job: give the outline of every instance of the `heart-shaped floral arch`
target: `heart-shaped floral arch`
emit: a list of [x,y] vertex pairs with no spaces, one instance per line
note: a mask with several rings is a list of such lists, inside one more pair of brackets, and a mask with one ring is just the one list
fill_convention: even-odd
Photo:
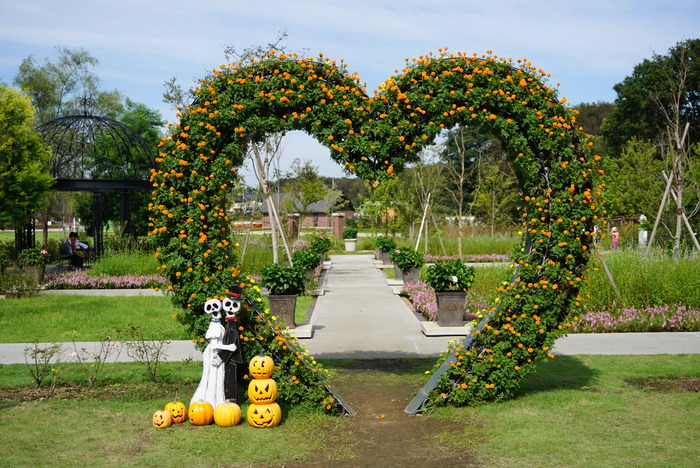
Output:
[[162,272],[171,280],[174,303],[184,310],[179,317],[193,335],[203,337],[206,325],[198,312],[209,297],[223,296],[233,283],[252,284],[237,270],[227,214],[230,192],[249,144],[276,132],[302,129],[330,149],[332,159],[343,165],[347,173],[380,183],[418,159],[420,150],[432,142],[441,131],[459,125],[477,126],[499,138],[514,165],[522,194],[520,205],[524,243],[512,258],[513,270],[495,297],[489,323],[479,332],[471,349],[459,350],[436,390],[432,401],[462,404],[498,399],[510,395],[536,359],[547,356],[571,309],[579,305],[578,293],[593,245],[593,231],[603,212],[599,202],[601,186],[596,183],[598,156],[590,156],[583,131],[576,125],[576,116],[546,83],[546,75],[525,61],[504,59],[492,55],[432,54],[407,61],[404,71],[386,81],[371,98],[344,65],[324,58],[305,59],[272,52],[264,57],[217,68],[197,87],[197,101],[180,112],[180,123],[171,128],[171,136],[161,143],[158,170],[153,172],[152,235],[158,236],[158,258],[162,260]]

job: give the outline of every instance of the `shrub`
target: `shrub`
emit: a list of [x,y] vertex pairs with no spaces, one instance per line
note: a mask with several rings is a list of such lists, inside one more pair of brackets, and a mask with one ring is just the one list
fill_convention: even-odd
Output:
[[23,250],[19,254],[19,260],[22,265],[27,266],[42,266],[46,265],[50,262],[51,258],[49,252],[46,250],[38,248],[32,248]]
[[409,247],[405,247],[405,248],[393,250],[390,254],[390,260],[395,263],[400,270],[404,271],[413,268],[419,268],[423,266],[424,262],[422,254],[415,250]]
[[331,247],[332,243],[331,239],[329,237],[321,236],[317,236],[312,239],[309,247],[309,251],[316,252],[321,255],[329,251]]
[[4,295],[18,298],[34,296],[39,292],[39,284],[37,276],[35,274],[23,273],[18,273],[16,274],[8,274],[0,275],[0,295]]
[[356,239],[357,237],[357,229],[352,227],[346,227],[344,230],[342,235],[343,239]]
[[264,286],[267,287],[271,295],[287,295],[300,294],[304,291],[305,285],[305,272],[299,268],[290,266],[284,267],[278,264],[272,264],[263,269],[262,281]]
[[389,252],[396,249],[396,243],[394,239],[389,237],[384,237],[380,236],[375,239],[375,243],[378,249],[382,252]]
[[292,253],[292,261],[295,267],[299,268],[303,271],[307,271],[315,269],[321,262],[321,254],[311,250],[300,250]]
[[467,267],[464,262],[458,259],[444,261],[439,261],[430,266],[426,270],[426,278],[429,285],[437,292],[452,291],[467,291],[471,286],[475,278],[475,271],[473,267]]

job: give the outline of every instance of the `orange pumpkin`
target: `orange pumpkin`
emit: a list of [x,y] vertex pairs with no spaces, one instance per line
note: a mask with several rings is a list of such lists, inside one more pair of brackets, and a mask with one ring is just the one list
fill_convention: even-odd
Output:
[[218,404],[214,410],[214,420],[216,424],[222,427],[229,427],[237,425],[240,421],[242,416],[241,409],[239,405],[228,400],[219,404]]
[[256,404],[252,404],[248,407],[247,414],[247,421],[252,427],[259,428],[265,428],[277,426],[280,423],[282,415],[280,406],[276,403],[271,403],[262,405]]
[[181,423],[185,421],[187,417],[187,408],[184,403],[177,401],[173,401],[166,404],[165,410],[170,412],[172,416],[173,423]]
[[275,380],[270,378],[264,379],[255,379],[250,382],[248,388],[248,397],[252,404],[263,404],[274,403],[276,399],[278,391],[277,385]]
[[166,428],[172,426],[172,414],[168,411],[163,410],[159,410],[154,413],[152,419],[152,423],[154,427],[159,428]]
[[267,356],[254,356],[251,360],[249,364],[249,371],[254,379],[265,379],[271,377],[272,374],[275,368],[274,362],[271,357]]
[[189,417],[190,422],[194,425],[208,425],[212,423],[214,418],[214,411],[211,404],[205,401],[201,400],[191,404],[188,411]]

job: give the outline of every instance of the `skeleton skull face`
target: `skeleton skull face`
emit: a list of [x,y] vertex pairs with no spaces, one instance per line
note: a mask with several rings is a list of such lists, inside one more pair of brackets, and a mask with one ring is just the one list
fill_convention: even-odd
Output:
[[234,317],[241,308],[241,301],[233,298],[227,297],[221,301],[222,308],[225,313],[227,318],[230,317]]
[[212,315],[212,319],[220,319],[222,315],[221,308],[222,310],[222,304],[220,300],[216,299],[211,299],[206,301],[204,308],[205,313]]

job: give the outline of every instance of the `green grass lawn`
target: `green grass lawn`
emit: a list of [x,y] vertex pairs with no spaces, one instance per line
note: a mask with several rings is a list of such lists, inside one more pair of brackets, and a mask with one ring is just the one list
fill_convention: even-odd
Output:
[[[146,338],[156,338],[162,336],[175,340],[189,339],[180,323],[172,317],[178,312],[172,305],[169,298],[162,296],[113,297],[97,296],[64,295],[42,295],[29,298],[0,300],[0,343],[51,342],[78,341],[97,341],[108,335],[114,336],[114,331],[129,324],[137,325],[145,334]],[[313,300],[312,296],[300,296],[297,301],[295,322],[302,323],[310,312],[310,308]]]
[[[187,403],[198,381],[201,368],[197,363],[167,363],[167,379],[162,385],[148,384],[137,363],[108,364],[105,381],[97,388],[84,388],[74,396],[21,402],[8,396],[8,388],[32,385],[23,365],[0,365],[0,437],[6,448],[0,452],[0,466],[76,466],[154,466],[159,465],[197,467],[220,466],[308,466],[359,466],[372,460],[354,459],[362,448],[356,444],[372,444],[379,451],[382,443],[364,440],[363,420],[375,421],[364,413],[383,410],[382,396],[371,393],[375,384],[418,390],[427,377],[423,374],[434,362],[429,358],[359,376],[347,370],[366,366],[354,361],[324,361],[337,388],[344,388],[359,377],[368,388],[361,407],[368,406],[354,418],[337,418],[287,408],[281,426],[269,430],[253,429],[244,422],[232,428],[183,424],[162,431],[150,427],[151,414],[177,395]],[[695,467],[700,456],[699,400],[696,392],[670,391],[662,392],[633,385],[634,379],[658,379],[700,378],[700,355],[675,356],[565,356],[540,364],[513,400],[471,408],[439,408],[427,415],[411,417],[387,412],[387,421],[402,417],[411,424],[425,424],[437,428],[425,448],[426,454],[452,451],[471,454],[478,466],[505,467],[561,466],[566,467],[670,466]],[[67,370],[66,378],[75,373]]]

